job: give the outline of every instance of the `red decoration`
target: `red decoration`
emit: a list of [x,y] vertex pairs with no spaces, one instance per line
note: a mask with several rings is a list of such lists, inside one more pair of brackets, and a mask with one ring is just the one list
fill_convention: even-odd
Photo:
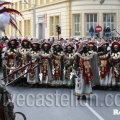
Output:
[[12,74],[14,74],[18,73],[18,70],[14,70],[13,69]]
[[21,42],[29,42],[29,40],[27,39],[25,39]]
[[112,43],[112,46],[118,45],[120,48],[120,44],[116,41]]
[[41,56],[41,59],[43,62],[42,66],[41,64],[42,70],[41,71],[43,75],[43,78],[41,79],[45,80],[48,74],[48,67],[47,69],[48,65],[45,65],[44,62],[47,58],[48,57]]
[[59,63],[58,65],[55,61],[57,61],[55,60],[60,61],[58,57],[54,56],[56,57],[53,58],[54,62],[53,62],[55,70],[54,71],[54,78],[55,80],[59,80],[60,76],[60,68]]
[[82,59],[81,58],[80,63],[82,72],[84,80],[85,80],[85,84],[88,85],[90,85],[91,80],[92,82],[93,75],[91,67],[90,66],[89,71],[86,72],[85,64],[84,64],[86,60]]
[[29,73],[34,72],[34,69],[31,68],[26,71]]

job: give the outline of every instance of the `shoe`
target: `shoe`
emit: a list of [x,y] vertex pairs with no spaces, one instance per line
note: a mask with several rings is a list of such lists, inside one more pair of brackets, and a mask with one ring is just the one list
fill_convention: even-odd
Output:
[[86,100],[86,96],[84,94],[82,97],[83,100]]

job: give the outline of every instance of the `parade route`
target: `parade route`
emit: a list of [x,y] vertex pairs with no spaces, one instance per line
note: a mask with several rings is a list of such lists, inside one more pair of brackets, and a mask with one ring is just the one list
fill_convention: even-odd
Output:
[[[114,99],[116,95],[120,96],[119,93],[119,91],[112,91],[94,90],[93,93],[94,93],[90,98],[88,97],[86,101],[84,100],[80,100],[79,102],[74,94],[74,89],[66,88],[37,88],[23,87],[15,86],[17,87],[10,86],[6,88],[14,97],[12,96],[14,100],[14,107],[15,107],[14,111],[17,112],[22,112],[26,115],[27,119],[28,120],[38,120],[40,119],[45,120],[49,120],[49,118],[52,118],[52,120],[62,120],[80,120],[78,119],[85,120],[114,120],[119,120],[119,115],[114,116],[113,114],[113,110],[116,109],[120,110],[119,109],[120,103],[120,97],[116,100],[116,104],[117,102],[119,106],[116,106],[115,103],[115,99]],[[25,103],[22,105],[21,103],[20,107],[17,103],[17,96],[20,95],[27,97],[29,95],[33,96],[34,94],[36,96],[40,94],[41,95],[53,94],[57,93],[60,95],[56,101],[54,96],[53,99],[53,105],[49,106],[44,105],[46,104],[41,104],[44,106],[37,106],[35,105],[29,106]],[[69,101],[69,104],[65,104],[67,103],[61,105],[60,97],[61,96],[63,96],[64,95],[69,96],[68,103]],[[30,103],[35,102],[35,98],[30,97]],[[16,118],[18,120],[22,120],[22,117],[18,115]],[[106,96],[110,96],[106,99],[108,105],[105,105],[105,100]],[[2,79],[2,73],[0,76]],[[113,101],[113,105],[109,105],[112,103]],[[113,94],[113,99],[112,97]]]
[[[18,94],[24,95],[26,96],[30,94],[31,96],[33,95],[37,96],[39,94],[46,95],[50,93],[51,94],[55,94],[56,90],[60,95],[57,100],[58,106],[56,106],[55,102],[56,102],[54,97],[53,99],[54,103],[52,106],[48,106],[41,104],[44,106],[40,106],[32,105],[34,106],[29,106],[25,103],[23,106],[19,107],[17,104],[16,100],[14,100],[15,110],[16,111],[22,112],[26,115],[27,119],[28,120],[41,120],[39,119],[46,120],[50,120],[48,119],[57,120],[80,120],[78,119],[85,120],[119,120],[119,115],[114,116],[113,114],[113,110],[116,109],[120,110],[119,109],[119,105],[118,107],[114,105],[114,104],[109,107],[104,105],[104,99],[106,95],[110,94],[114,96],[115,96],[120,92],[114,91],[94,91],[95,95],[98,95],[98,104],[96,107],[96,101],[94,97],[93,97],[89,99],[89,97],[86,101],[82,100],[78,101],[82,103],[78,104],[75,96],[74,95],[72,96],[73,91],[74,93],[74,89],[60,88],[31,88],[13,87],[9,87],[7,88],[12,94],[13,95],[20,95]],[[70,96],[70,98],[73,99],[69,101],[68,99],[69,105],[68,103],[67,105],[65,100],[64,102],[66,106],[63,106],[59,104],[60,102],[60,96],[65,95],[63,94]],[[35,98],[30,97],[30,103],[35,102]],[[112,99],[108,99],[108,103],[110,106],[110,102],[112,101]],[[20,115],[19,117],[18,115],[17,120],[21,120]],[[119,98],[117,102],[118,104],[119,102]],[[72,93],[71,91],[72,89]],[[22,101],[21,104],[22,105]]]
[[101,117],[94,109],[90,107],[88,103],[85,103],[86,107],[87,107],[98,119],[103,120],[105,119]]

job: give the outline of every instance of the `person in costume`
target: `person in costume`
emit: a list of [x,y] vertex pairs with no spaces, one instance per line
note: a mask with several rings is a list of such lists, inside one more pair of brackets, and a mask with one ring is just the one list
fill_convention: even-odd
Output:
[[31,44],[31,49],[29,53],[28,51],[30,58],[29,60],[30,64],[28,67],[27,82],[32,86],[36,86],[39,82],[39,69],[40,55],[40,45],[38,39],[34,38]]
[[92,59],[91,60],[92,62],[91,63],[92,71],[94,71],[92,82],[92,89],[99,89],[100,81],[99,75],[98,62],[98,57],[97,50],[98,52],[97,47],[97,42],[93,40],[89,40],[88,42],[89,48],[89,53],[94,53],[94,55]]
[[[18,61],[18,48],[17,50],[18,43],[16,38],[12,37],[11,37],[8,43],[8,47],[5,53],[3,67],[4,65],[4,70],[3,71],[5,72],[3,72],[5,80],[5,82],[9,82],[13,80],[18,76],[16,76],[17,74],[17,70],[15,69],[19,68]],[[10,76],[6,77],[8,74],[12,74]]]
[[41,51],[42,49],[41,54],[41,58],[40,59],[42,63],[40,67],[39,80],[40,78],[40,84],[45,85],[49,85],[52,80],[53,80],[52,75],[52,58],[51,45],[49,41],[44,41],[42,45],[41,46]]
[[[18,64],[18,51],[17,49],[18,43],[16,38],[11,37],[8,43],[8,48],[3,50],[4,53],[2,54],[3,62],[3,75],[5,83],[8,83],[14,80],[16,77],[17,69],[16,71]],[[2,86],[1,83],[0,84],[0,92],[1,96],[0,101],[0,120],[13,120],[15,119],[15,115],[18,114],[19,114],[23,115],[24,119],[25,120],[26,120],[26,118],[23,113],[18,112],[20,113],[14,113],[14,109],[13,111],[14,106],[12,102],[12,99],[10,93],[5,89],[6,88]],[[9,24],[13,27],[18,30],[19,30],[17,27],[17,23],[13,16],[11,14],[17,15],[15,14],[17,14],[21,16],[23,15],[18,11],[14,9],[10,8],[7,8],[3,6],[5,5],[12,4],[10,5],[14,4],[10,2],[6,2],[2,1],[0,4],[0,31],[4,32],[5,35],[5,30],[8,24],[9,26]],[[18,32],[22,33],[20,31]],[[1,80],[0,83],[1,81],[2,82]]]
[[74,74],[75,60],[75,55],[74,57],[75,51],[73,45],[75,45],[71,42],[67,42],[65,46],[65,50],[64,65],[64,70],[63,85],[66,86],[70,87],[74,86]]
[[108,48],[109,44],[108,42],[102,41],[104,42],[100,42],[98,46],[98,50],[99,62],[99,68],[100,82],[100,86],[103,87],[104,91],[108,86],[110,72],[110,60],[109,62],[110,58],[110,54],[107,48]]
[[93,74],[94,74],[92,70],[92,64],[90,63],[94,62],[94,55],[96,55],[96,52],[92,51],[91,53],[90,49],[89,42],[88,40],[85,40],[80,44],[78,53],[75,54],[78,55],[80,57],[79,66],[80,69],[77,70],[81,70],[77,72],[75,80],[75,94],[78,98],[79,101],[80,97],[82,97],[82,99],[86,99],[86,95],[88,95],[92,94],[92,84]]
[[108,85],[114,89],[116,89],[116,86],[120,86],[120,43],[118,41],[114,41],[111,46],[111,52],[110,57],[111,55],[111,67],[110,72],[109,81]]
[[76,53],[78,50],[79,46],[81,42],[81,41],[77,42],[76,43]]
[[[2,33],[3,31],[6,36],[5,30],[8,25],[11,25],[14,29],[18,30],[20,34],[21,34],[21,33],[17,26],[17,22],[16,21],[12,15],[12,14],[21,16],[22,18],[22,14],[18,11],[14,9],[10,8],[8,8],[5,6],[3,5],[12,5],[14,4],[10,2],[6,2],[4,1],[0,3],[0,30]],[[2,68],[4,68],[3,71],[4,71],[3,74],[5,75],[3,75],[6,82],[9,82],[7,81],[6,80],[6,74],[12,71],[13,71],[13,70],[9,70],[7,69],[6,71],[6,67],[10,68],[8,67],[12,66],[13,67],[12,65],[8,65],[8,66],[6,65],[10,63],[5,63],[4,67]],[[2,54],[2,58],[4,59],[6,57],[7,59],[7,57],[5,56],[8,56],[11,57],[8,55],[7,55],[9,51],[10,53],[10,51],[13,52],[10,50],[11,51],[8,50],[6,55],[4,54],[5,52]],[[7,43],[9,44],[9,48],[10,48],[13,46],[11,45],[15,43],[13,42],[15,40],[12,40],[12,42]],[[12,81],[14,77],[13,78],[14,74],[11,79]],[[17,71],[14,70],[16,73]],[[14,51],[16,49],[15,47]],[[7,61],[9,60],[5,60]],[[8,77],[7,78],[8,80]]]
[[64,53],[61,45],[60,42],[55,42],[53,45],[53,49],[52,54],[53,58],[52,56],[52,69],[53,77],[53,81],[51,81],[51,85],[54,86],[61,86],[63,82],[63,70],[64,64],[63,66]]
[[[22,69],[18,71],[18,75],[20,76],[27,72],[28,68],[28,66],[24,67],[24,66],[29,63],[30,56],[29,56],[31,49],[30,48],[31,44],[28,38],[23,38],[23,39],[21,43],[21,47],[19,49],[19,62],[20,68],[25,67]],[[27,74],[26,74],[20,78],[24,80],[21,82],[21,85],[26,86],[27,84],[27,80],[26,82],[27,76]]]

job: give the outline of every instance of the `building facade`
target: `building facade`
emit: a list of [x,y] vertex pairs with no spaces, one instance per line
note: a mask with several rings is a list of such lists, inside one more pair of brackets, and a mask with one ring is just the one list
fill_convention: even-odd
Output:
[[[120,31],[120,0],[69,0],[25,0],[30,4],[23,4],[24,0],[18,0],[16,3],[15,1],[13,6],[8,6],[19,10],[23,15],[24,19],[16,16],[17,24],[18,22],[18,27],[22,33],[22,35],[15,31],[13,28],[9,27],[6,30],[7,35],[9,36],[18,34],[16,35],[19,37],[25,36],[32,37],[34,36],[34,30],[36,27],[36,37],[40,39],[53,37],[57,37],[56,26],[56,25],[60,25],[61,27],[61,35],[60,37],[66,38],[74,36],[80,37],[89,36],[89,30],[92,25],[94,29],[97,25],[103,26],[101,27],[103,28],[109,26],[111,30],[112,36],[120,36],[113,30],[116,29],[119,33]],[[99,35],[103,36],[103,30]],[[35,8],[36,12],[33,8],[36,4]],[[35,15],[34,16],[34,11],[37,14]],[[35,21],[36,25],[34,25],[34,19]],[[33,18],[36,16],[36,19]]]

